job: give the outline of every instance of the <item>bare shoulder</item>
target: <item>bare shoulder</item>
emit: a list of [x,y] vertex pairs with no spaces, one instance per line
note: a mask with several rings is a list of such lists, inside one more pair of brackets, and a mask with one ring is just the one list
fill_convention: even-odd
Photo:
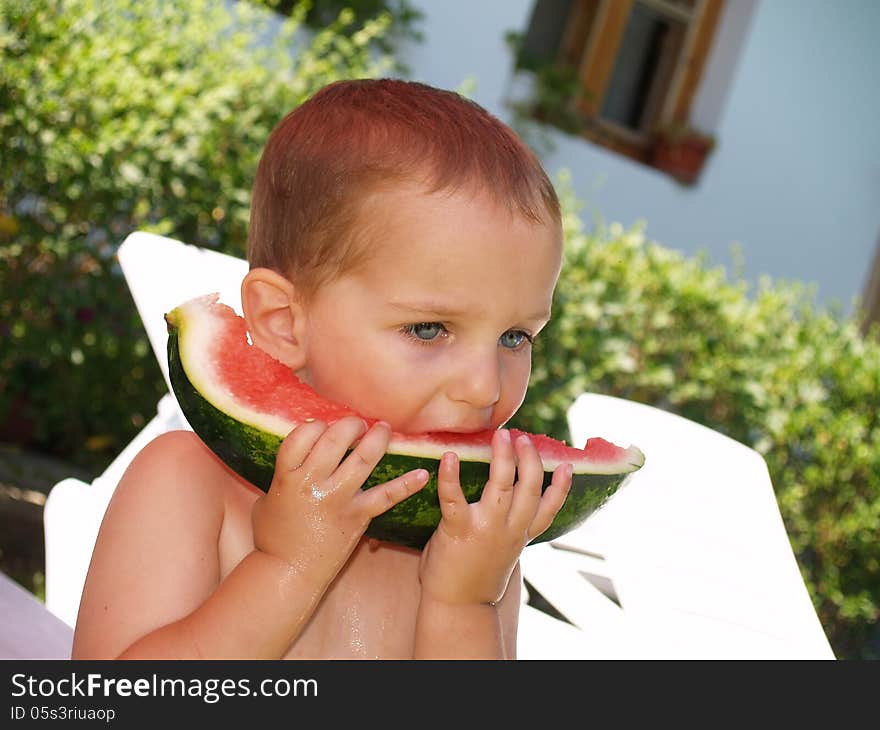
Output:
[[123,476],[111,500],[102,527],[112,528],[115,523],[163,522],[168,520],[173,524],[180,520],[188,524],[190,533],[205,530],[216,531],[222,521],[227,492],[224,468],[194,433],[187,431],[173,431],[158,436],[138,453]]
[[194,434],[182,430],[164,434],[151,441],[133,460],[123,476],[109,504],[95,546],[81,602],[74,640],[74,657],[114,657],[145,634],[185,616],[203,602],[219,582],[218,541],[230,495],[237,487],[236,482]]

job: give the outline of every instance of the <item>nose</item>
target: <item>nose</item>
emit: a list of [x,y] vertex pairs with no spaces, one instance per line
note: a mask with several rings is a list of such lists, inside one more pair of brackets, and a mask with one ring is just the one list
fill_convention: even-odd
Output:
[[460,356],[454,375],[449,384],[447,391],[448,397],[453,401],[466,403],[473,408],[484,409],[492,407],[499,401],[501,393],[502,365],[499,352],[494,347],[490,350],[480,350],[464,356]]

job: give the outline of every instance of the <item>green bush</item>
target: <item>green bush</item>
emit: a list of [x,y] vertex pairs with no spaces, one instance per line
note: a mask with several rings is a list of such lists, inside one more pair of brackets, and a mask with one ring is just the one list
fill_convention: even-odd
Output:
[[239,255],[244,253],[252,176],[263,144],[276,121],[318,88],[340,78],[380,75],[390,61],[371,50],[389,22],[386,16],[355,26],[351,11],[343,11],[336,22],[313,34],[298,33],[306,5],[281,24],[276,15],[246,2],[229,5],[219,0],[58,0],[36,3],[25,0],[0,0],[0,295],[0,440],[14,440],[96,470],[104,466],[153,414],[164,384],[115,258],[116,247],[134,230],[148,230]]
[[[373,38],[374,48],[379,52],[392,57],[394,70],[404,74],[410,73],[408,67],[400,59],[399,47],[408,42],[421,42],[424,36],[418,26],[424,18],[424,13],[407,0],[311,0],[308,9],[303,18],[303,22],[312,29],[318,30],[328,25],[346,8],[354,13],[354,22],[362,24],[380,16],[386,16],[388,24],[384,33]],[[288,16],[301,11],[303,3],[299,0],[251,0],[258,4],[271,8],[280,14]]]
[[752,297],[743,281],[730,282],[722,268],[708,268],[702,258],[688,258],[645,239],[642,229],[602,228],[587,235],[582,229],[570,191],[563,194],[566,232],[566,261],[555,297],[553,320],[536,341],[532,382],[527,399],[515,420],[523,428],[568,439],[566,408],[584,391],[608,394],[660,407],[706,425],[758,450],[766,459],[785,524],[809,592],[837,656],[844,657],[870,656],[869,640],[880,619],[880,421],[880,343],[874,336],[861,337],[857,323],[813,305],[813,293],[802,285],[764,280]]

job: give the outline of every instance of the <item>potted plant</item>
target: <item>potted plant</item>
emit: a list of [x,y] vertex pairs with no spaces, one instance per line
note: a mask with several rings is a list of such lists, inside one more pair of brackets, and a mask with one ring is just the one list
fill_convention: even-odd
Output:
[[681,183],[690,185],[696,182],[707,158],[716,145],[715,137],[687,125],[670,125],[658,128],[655,132],[651,149],[650,161],[653,166],[668,173]]

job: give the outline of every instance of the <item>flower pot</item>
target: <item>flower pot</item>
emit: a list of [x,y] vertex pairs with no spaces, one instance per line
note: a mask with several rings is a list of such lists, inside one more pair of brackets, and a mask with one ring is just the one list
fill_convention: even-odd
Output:
[[691,185],[697,181],[706,160],[714,147],[714,143],[711,139],[695,135],[686,135],[677,137],[658,136],[652,148],[651,165],[667,173],[683,184]]

